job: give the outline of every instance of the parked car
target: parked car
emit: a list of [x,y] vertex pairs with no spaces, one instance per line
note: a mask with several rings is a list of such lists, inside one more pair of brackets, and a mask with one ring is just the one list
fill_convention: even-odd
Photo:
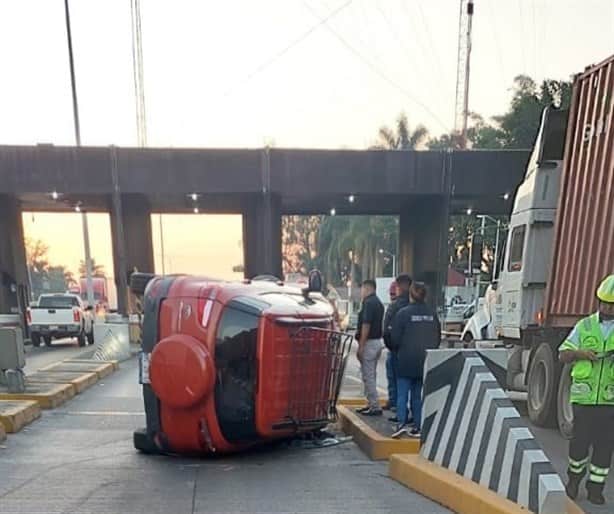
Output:
[[85,306],[79,295],[58,293],[58,294],[42,294],[36,303],[28,309],[28,321],[33,346],[38,347],[43,340],[46,346],[51,346],[53,339],[72,338],[77,338],[79,346],[84,346],[88,343],[93,344],[94,340],[92,306]]

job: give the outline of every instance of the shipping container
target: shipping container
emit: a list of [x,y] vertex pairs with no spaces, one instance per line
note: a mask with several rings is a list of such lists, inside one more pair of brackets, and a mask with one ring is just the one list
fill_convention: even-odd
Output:
[[598,309],[594,290],[605,276],[614,272],[614,159],[613,155],[614,131],[614,55],[599,64],[590,67],[575,77],[567,129],[561,189],[555,224],[555,235],[545,309],[545,320],[547,325],[553,327],[572,327],[580,318]]

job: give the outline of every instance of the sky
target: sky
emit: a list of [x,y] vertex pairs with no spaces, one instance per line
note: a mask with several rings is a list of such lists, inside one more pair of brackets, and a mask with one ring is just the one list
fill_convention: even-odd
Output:
[[[425,124],[434,136],[452,130],[454,119],[459,0],[173,0],[141,0],[147,132],[149,146],[196,147],[242,147],[365,148],[374,142],[379,126],[393,123],[400,112],[406,112],[411,125]],[[565,79],[614,53],[614,0],[476,0],[470,90],[470,110],[489,117],[506,111],[514,76],[523,73],[536,78]],[[74,144],[63,0],[0,0],[0,43],[3,78],[0,82],[0,144]],[[84,145],[136,146],[135,102],[132,66],[130,1],[126,0],[70,0],[82,140]],[[169,220],[167,251],[176,266],[205,273],[239,263],[240,219],[195,217]],[[26,236],[44,235],[58,261],[73,267],[82,257],[79,216],[38,214],[32,224],[25,215]],[[91,222],[98,224],[95,257],[111,269],[108,216]],[[201,253],[214,239],[217,253]],[[66,245],[66,233],[75,234]]]
[[[363,148],[372,142],[380,125],[394,122],[400,110],[406,112],[412,124],[423,123],[435,134],[453,128],[459,0],[225,0],[141,0],[146,107],[150,146],[259,147],[267,143],[282,147]],[[522,72],[537,78],[565,78],[614,53],[614,1],[607,0],[476,0],[471,74],[470,109],[487,117],[502,112],[508,104],[513,77]],[[0,143],[47,143],[70,144],[74,141],[62,0],[0,0],[0,46],[6,50],[2,54],[3,81],[0,87]],[[136,140],[129,0],[71,0],[71,10],[83,145],[135,145]],[[324,25],[319,20],[336,11]]]
[[[161,224],[159,214],[151,214],[152,239],[154,250],[155,272],[199,274],[226,279],[240,279],[244,275],[232,271],[233,266],[243,264],[242,235],[242,220],[240,215],[163,215]],[[77,276],[80,264],[84,259],[84,251],[81,215],[76,213],[42,213],[24,212],[22,216],[25,237],[33,241],[41,240],[49,245],[48,259],[52,265],[63,265]],[[90,237],[90,249],[93,260],[103,266],[109,280],[110,302],[112,306],[116,305],[110,224],[109,214],[104,213],[89,213],[87,217]],[[163,253],[165,266],[161,267]],[[160,242],[164,241],[164,250]]]

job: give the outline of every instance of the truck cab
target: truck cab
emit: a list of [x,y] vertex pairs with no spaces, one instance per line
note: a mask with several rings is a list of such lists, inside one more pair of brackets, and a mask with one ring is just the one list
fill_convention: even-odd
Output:
[[507,340],[518,341],[523,340],[523,332],[539,327],[544,302],[554,236],[554,225],[560,186],[567,115],[567,111],[546,108],[543,112],[536,142],[528,163],[524,181],[517,190],[510,222],[505,254],[499,276],[497,292],[498,315],[495,319],[497,325],[495,329],[499,336]]
[[[506,241],[496,283],[496,294],[485,298],[484,308],[479,308],[465,326],[461,338],[466,342],[495,337],[510,344],[531,344],[525,340],[528,334],[539,326],[542,309],[544,304],[554,236],[554,225],[559,194],[567,116],[567,111],[550,108],[544,109],[534,147],[528,162],[524,180],[516,192]],[[496,305],[489,305],[494,301]]]

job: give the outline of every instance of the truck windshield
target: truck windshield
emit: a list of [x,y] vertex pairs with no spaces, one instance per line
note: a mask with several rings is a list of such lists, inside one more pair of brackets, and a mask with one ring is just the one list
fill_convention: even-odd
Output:
[[77,299],[69,296],[45,296],[40,299],[39,303],[39,307],[44,308],[67,309],[71,308],[74,306],[78,306],[78,302]]

